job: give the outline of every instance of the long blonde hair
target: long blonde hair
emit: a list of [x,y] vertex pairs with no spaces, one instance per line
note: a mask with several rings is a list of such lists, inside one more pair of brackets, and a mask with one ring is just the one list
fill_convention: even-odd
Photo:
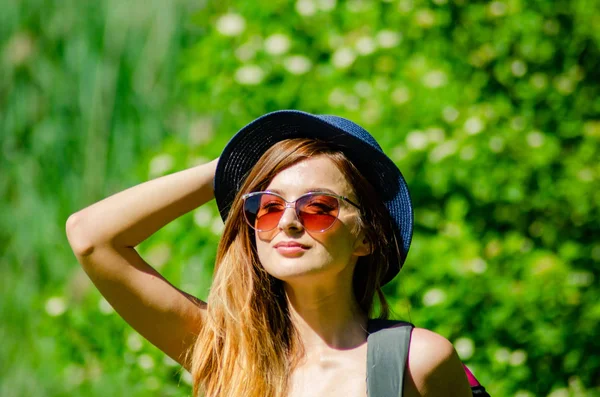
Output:
[[386,209],[373,188],[342,152],[321,141],[305,139],[288,139],[275,144],[263,155],[248,175],[231,207],[217,252],[214,278],[207,302],[207,314],[194,347],[189,354],[195,395],[203,394],[207,397],[282,397],[286,395],[289,375],[303,355],[303,348],[291,321],[282,282],[269,275],[260,264],[256,251],[253,230],[245,224],[241,197],[244,193],[265,189],[278,172],[304,159],[316,155],[327,155],[348,179],[355,192],[362,207],[359,227],[363,228],[372,247],[372,255],[359,258],[354,271],[354,293],[361,309],[370,317],[373,311],[375,294],[378,294],[380,318],[388,316],[388,307],[380,288],[382,278],[388,269],[389,247],[395,246],[387,237],[393,235],[391,223]]

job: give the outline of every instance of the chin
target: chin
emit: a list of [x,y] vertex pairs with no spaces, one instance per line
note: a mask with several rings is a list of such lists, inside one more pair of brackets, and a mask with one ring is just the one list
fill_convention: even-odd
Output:
[[338,272],[333,271],[333,266],[328,263],[315,263],[312,261],[304,260],[304,258],[282,258],[277,260],[277,263],[270,266],[264,266],[265,270],[273,277],[286,283],[309,282],[314,281],[319,278],[328,273],[333,274]]
[[291,282],[291,281],[304,279],[304,278],[316,275],[323,272],[318,268],[299,266],[295,264],[291,266],[287,266],[284,264],[280,264],[274,269],[266,269],[269,274],[279,280],[286,282]]

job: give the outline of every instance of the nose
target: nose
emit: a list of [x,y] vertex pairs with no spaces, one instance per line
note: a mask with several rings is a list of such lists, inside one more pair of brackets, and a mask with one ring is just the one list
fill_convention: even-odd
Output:
[[296,231],[301,230],[303,226],[298,217],[295,210],[294,206],[286,206],[286,207],[279,221],[278,227],[282,230],[286,231],[287,230],[292,230]]

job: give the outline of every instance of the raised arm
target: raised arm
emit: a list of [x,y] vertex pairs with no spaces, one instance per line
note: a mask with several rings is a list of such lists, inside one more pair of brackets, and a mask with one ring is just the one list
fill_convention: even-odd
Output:
[[70,216],[66,224],[67,237],[75,255],[88,275],[99,290],[121,316],[145,338],[188,369],[188,363],[184,362],[187,349],[193,344],[201,326],[206,304],[194,297],[176,288],[140,257],[134,247],[171,221],[213,199],[213,181],[217,160],[208,163],[146,182],[113,195]]

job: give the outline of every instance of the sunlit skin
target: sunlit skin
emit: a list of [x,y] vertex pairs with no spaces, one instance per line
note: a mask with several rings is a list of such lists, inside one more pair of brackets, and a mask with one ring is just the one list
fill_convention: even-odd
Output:
[[[257,233],[257,251],[261,264],[271,275],[291,285],[306,283],[314,284],[319,282],[328,283],[345,273],[352,274],[356,262],[359,256],[367,254],[368,245],[363,244],[364,234],[357,230],[359,210],[344,200],[340,200],[340,210],[338,218],[330,228],[323,232],[307,232],[291,207],[286,209],[282,216],[278,225],[274,230]],[[329,192],[350,198],[353,202],[357,201],[354,192],[343,175],[331,160],[321,155],[298,163],[278,174],[269,185],[266,190],[278,193],[288,201],[293,201],[307,192],[316,191]],[[306,249],[296,252],[282,252],[274,247],[282,242],[295,242],[303,245]]]
[[[293,208],[287,208],[274,230],[256,233],[256,244],[260,262],[268,273],[283,281],[293,321],[304,347],[305,357],[291,375],[289,397],[333,396],[366,397],[367,315],[360,310],[353,293],[352,276],[357,259],[369,253],[370,246],[358,224],[359,210],[348,203],[341,202],[339,217],[331,228],[323,232],[307,232],[299,220]],[[451,344],[444,337],[424,329],[417,328],[413,330],[403,396],[464,396],[471,395],[463,370]],[[359,202],[348,181],[331,160],[324,156],[315,156],[285,169],[274,178],[266,189],[278,193],[288,201],[293,201],[309,191],[328,191],[348,198],[354,202]],[[276,249],[276,245],[282,242],[296,242],[303,245],[305,249],[288,252]]]
[[[190,362],[185,358],[206,319],[207,304],[176,288],[140,257],[134,248],[169,221],[213,199],[213,182],[217,160],[210,163],[141,184],[107,198],[72,215],[67,222],[67,235],[76,257],[99,290],[121,316],[148,340],[190,371]],[[265,234],[257,233],[258,256],[265,269],[275,277],[283,280],[293,322],[304,349],[304,358],[290,376],[289,397],[366,397],[367,315],[360,310],[352,290],[352,275],[357,259],[369,253],[369,245],[358,225],[358,210],[342,201],[338,221],[323,233],[305,231],[292,208],[285,210],[277,228]],[[449,341],[439,335],[421,328],[415,328],[412,334],[404,390],[404,397],[465,397],[471,395],[467,380],[457,355]],[[357,202],[356,197],[345,178],[332,161],[322,155],[299,163],[279,173],[268,187],[279,192],[287,201],[292,201],[310,190],[329,190]],[[274,248],[281,241],[297,241],[306,246],[301,252],[287,252]]]
[[[359,210],[341,199],[339,217],[331,227],[323,232],[307,232],[300,222],[293,208],[286,209],[276,229],[268,232],[257,233],[257,252],[262,266],[273,276],[283,281],[292,312],[292,317],[305,347],[305,358],[291,376],[290,396],[338,395],[353,396],[366,396],[366,316],[359,308],[352,291],[352,274],[358,258],[369,253],[369,245],[364,238],[364,233],[358,229]],[[296,164],[278,174],[265,190],[275,191],[290,202],[310,191],[326,191],[347,197],[354,202],[358,201],[348,181],[331,160],[323,156],[316,156]],[[306,249],[290,253],[274,248],[278,243],[291,241],[301,243]]]

